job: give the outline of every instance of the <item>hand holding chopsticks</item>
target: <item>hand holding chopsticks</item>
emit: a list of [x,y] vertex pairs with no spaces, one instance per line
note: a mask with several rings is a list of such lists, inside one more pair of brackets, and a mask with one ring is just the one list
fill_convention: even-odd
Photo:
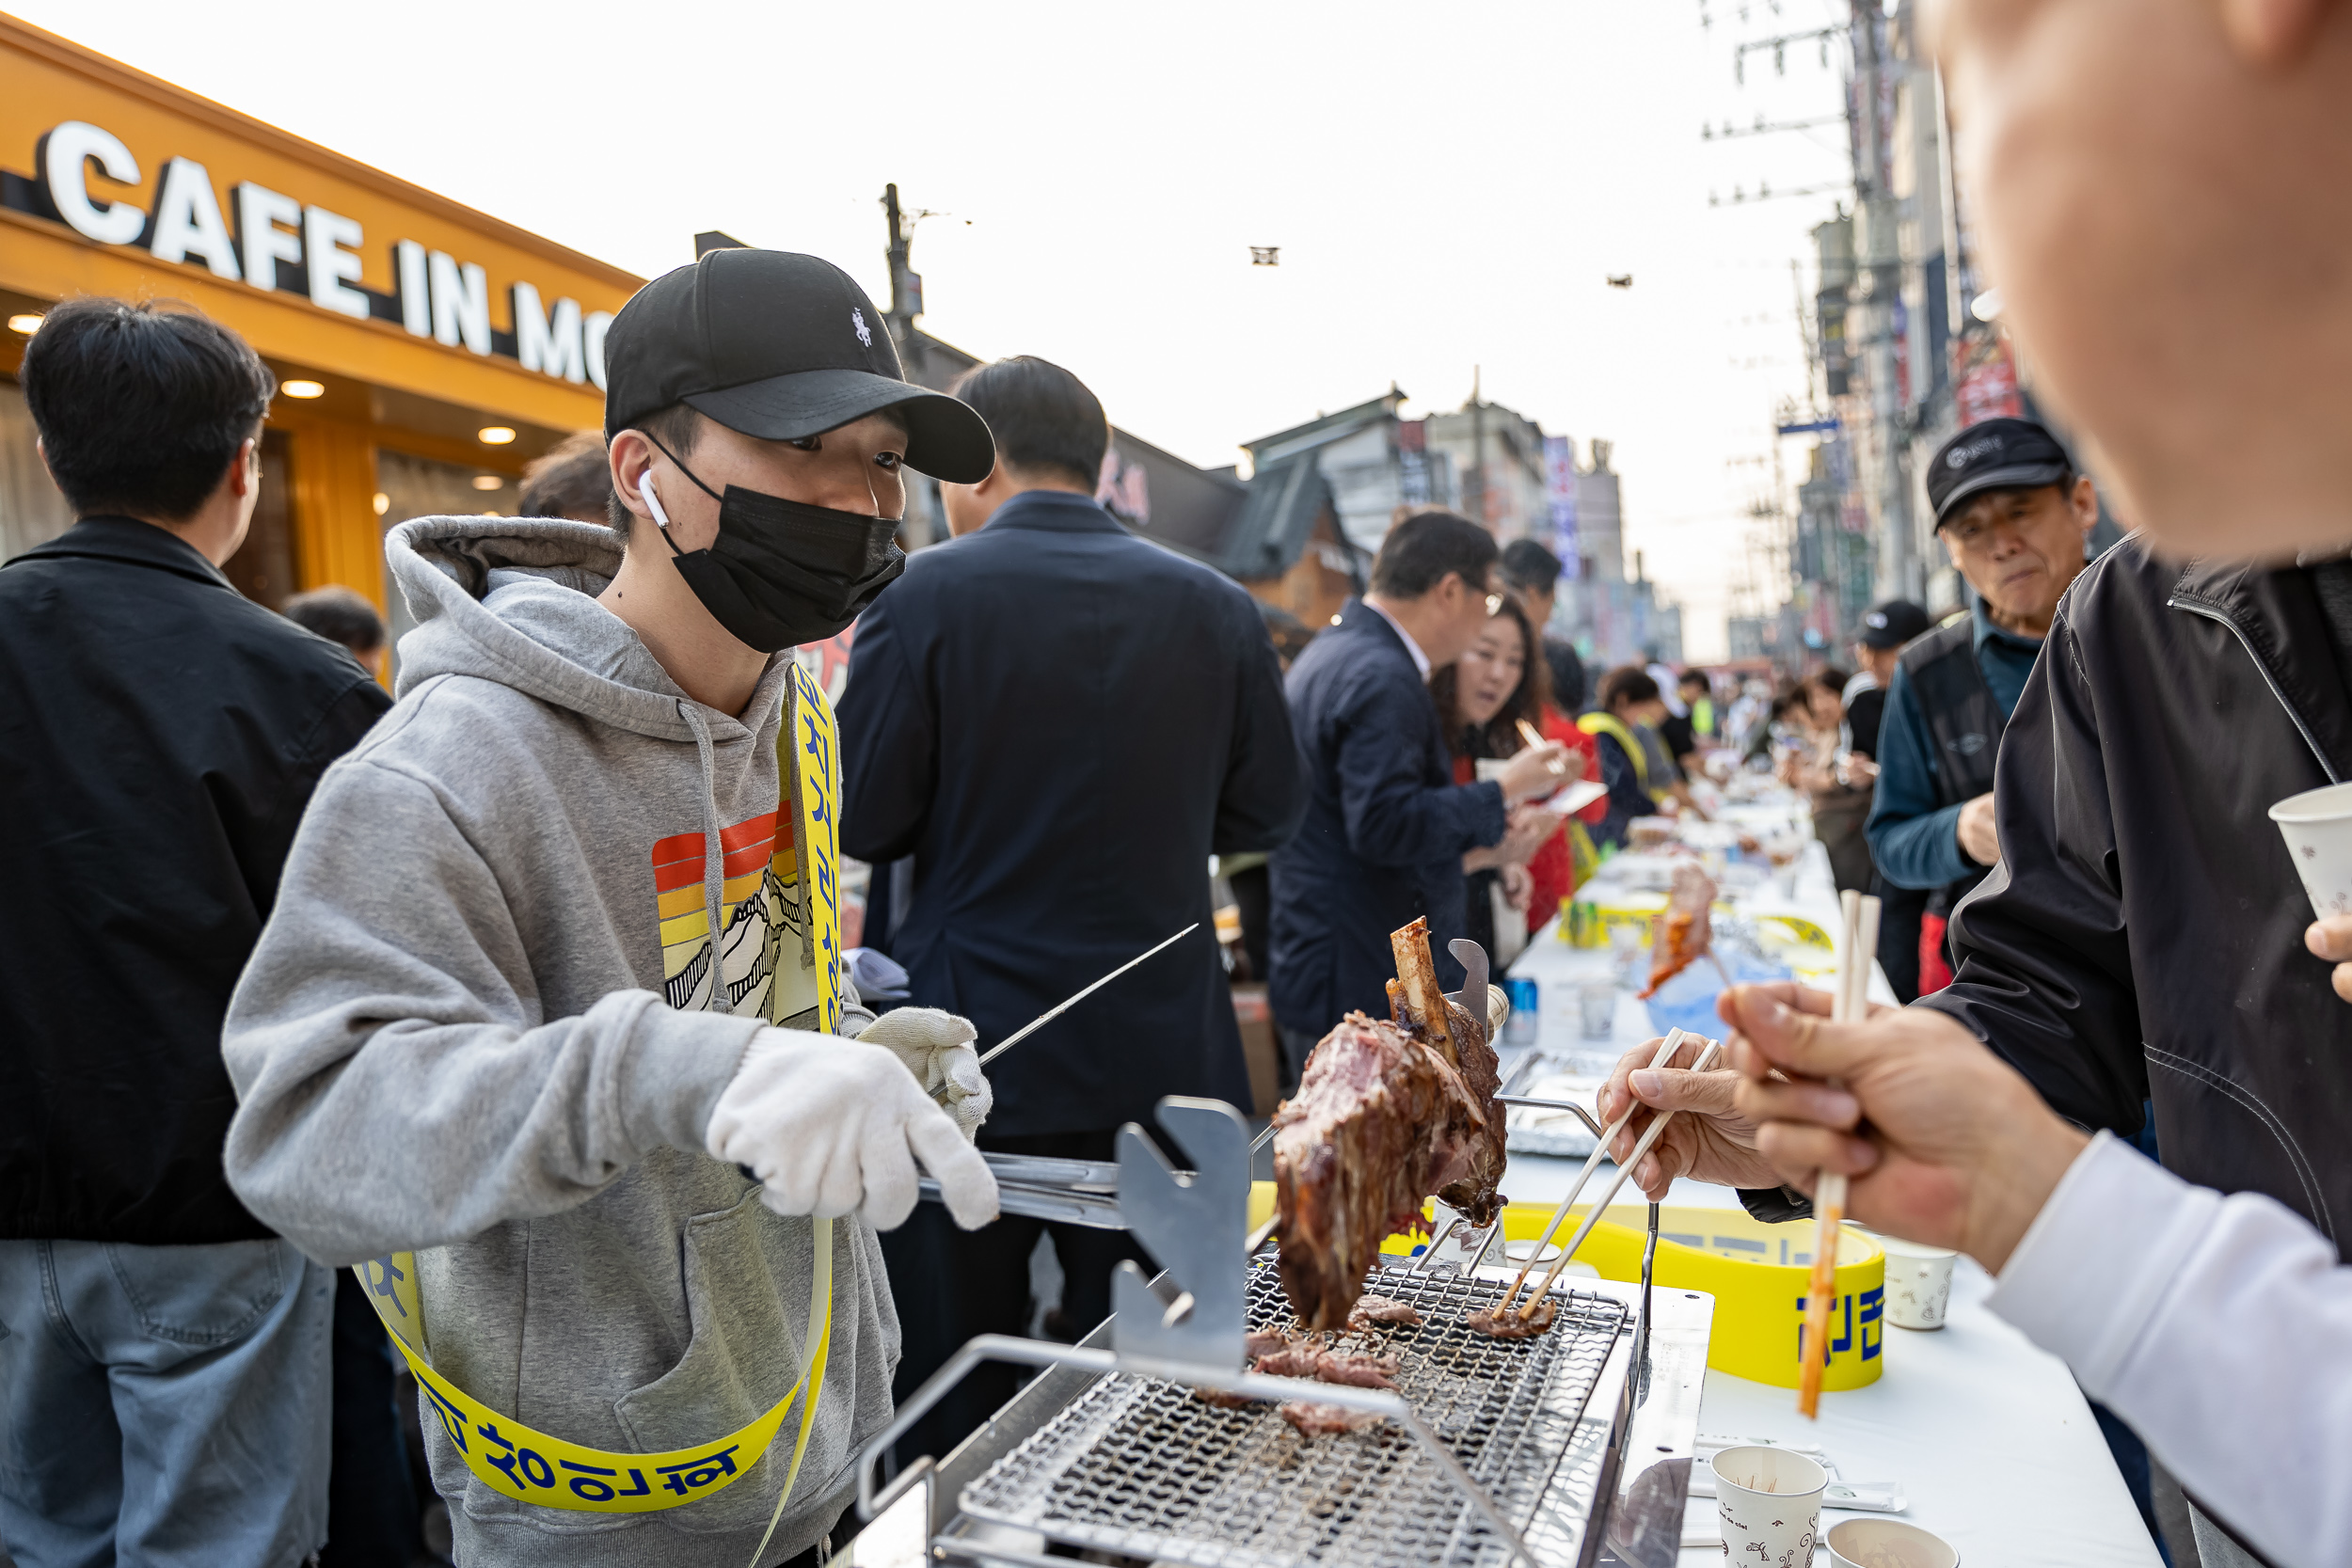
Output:
[[[1584,1220],[1519,1308],[1518,1315],[1523,1321],[1530,1317],[1629,1178],[1677,1113],[1666,1111],[1654,1113],[1652,1120],[1602,1195],[1591,1204]],[[1630,1106],[1611,1125],[1536,1244],[1528,1262],[1496,1308],[1497,1317],[1508,1309],[1540,1252],[1574,1203],[1605,1150],[1641,1105]],[[1677,1029],[1662,1041],[1651,1064],[1653,1069],[1663,1066],[1685,1040],[1692,1037]],[[1721,1049],[1719,1041],[1708,1040],[1691,1070],[1702,1073],[1712,1067]]]

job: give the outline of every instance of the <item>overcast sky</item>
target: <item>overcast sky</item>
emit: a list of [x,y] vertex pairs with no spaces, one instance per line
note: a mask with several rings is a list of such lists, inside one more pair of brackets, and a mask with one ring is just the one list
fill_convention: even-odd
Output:
[[[644,276],[688,261],[698,230],[827,256],[886,297],[881,188],[895,180],[908,206],[941,210],[915,232],[930,331],[981,356],[1038,353],[1079,372],[1123,427],[1203,466],[1236,462],[1236,444],[1402,386],[1411,415],[1460,405],[1480,365],[1486,395],[1578,440],[1613,440],[1631,547],[1686,609],[1689,654],[1720,657],[1725,604],[1750,574],[1748,503],[1769,488],[1773,405],[1805,385],[1789,269],[1834,195],[1727,205],[1733,190],[1834,184],[1848,174],[1842,126],[1705,143],[1700,124],[1836,115],[1838,55],[1793,45],[1781,76],[1762,54],[1734,81],[1733,41],[1818,27],[1846,10],[1830,0],[1626,0],[1475,4],[895,5],[715,4],[542,7],[431,1],[195,18],[161,0],[8,0],[24,19],[408,180]],[[1250,267],[1249,245],[1279,245],[1279,268]],[[1805,443],[1783,450],[1793,483]]]

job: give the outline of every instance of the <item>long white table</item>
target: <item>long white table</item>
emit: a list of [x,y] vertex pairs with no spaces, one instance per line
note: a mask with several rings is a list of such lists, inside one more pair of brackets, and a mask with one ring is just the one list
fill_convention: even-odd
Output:
[[[1982,1306],[1993,1281],[1964,1258],[1956,1271],[1947,1324],[1935,1332],[1886,1329],[1884,1373],[1866,1388],[1824,1395],[1818,1423],[1797,1415],[1794,1392],[1708,1370],[1700,1422],[1701,1433],[1820,1445],[1846,1481],[1897,1481],[1909,1497],[1906,1519],[1947,1539],[1969,1568],[2160,1568],[2160,1560],[2081,1393],[2060,1361],[2036,1348]],[[1581,981],[1610,973],[1609,951],[1569,947],[1554,929],[1536,939],[1509,973],[1537,980],[1541,1013],[1536,1047],[1550,1054],[1620,1053],[1652,1037],[1645,1006],[1621,991],[1612,1043],[1581,1041],[1577,992]],[[1802,913],[1833,932],[1839,919],[1825,856],[1816,845],[1800,869],[1794,898],[1759,898],[1753,906]],[[1557,1203],[1581,1162],[1514,1154],[1503,1184],[1514,1202]],[[1737,1208],[1730,1189],[1682,1180],[1668,1203]],[[1685,1542],[1716,1537],[1715,1500],[1692,1498],[1686,1518]],[[1678,1568],[1711,1568],[1724,1561],[1720,1546],[1685,1544]],[[1871,990],[1880,1001],[1894,1000],[1875,968]],[[1822,1525],[1867,1516],[1828,1510]],[[1613,1170],[1603,1164],[1594,1193]],[[1629,1186],[1617,1202],[1640,1201]],[[1505,1050],[1506,1074],[1518,1053]]]

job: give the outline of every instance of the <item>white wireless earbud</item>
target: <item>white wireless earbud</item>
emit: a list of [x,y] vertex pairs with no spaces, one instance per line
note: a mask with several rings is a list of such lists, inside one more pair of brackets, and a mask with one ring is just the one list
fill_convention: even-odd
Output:
[[649,466],[641,475],[638,486],[641,496],[646,503],[658,526],[666,533],[670,528],[670,521],[651,484],[651,470]]

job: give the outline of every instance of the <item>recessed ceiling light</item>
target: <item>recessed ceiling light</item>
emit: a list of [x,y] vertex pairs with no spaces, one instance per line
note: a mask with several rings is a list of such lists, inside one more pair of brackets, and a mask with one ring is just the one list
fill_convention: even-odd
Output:
[[478,439],[485,445],[507,445],[516,440],[516,432],[510,427],[499,426],[483,427],[477,432]]
[[30,336],[38,330],[44,319],[40,313],[20,313],[9,316],[8,324],[9,329],[21,335]]
[[280,389],[286,396],[304,400],[319,398],[324,395],[326,388],[322,383],[314,380],[296,379],[281,383]]
[[473,487],[480,491],[496,491],[501,489],[504,482],[500,476],[484,474],[475,476],[472,482]]
[[390,499],[388,493],[376,492],[373,499],[373,508],[375,515],[381,516],[388,514],[390,506]]

